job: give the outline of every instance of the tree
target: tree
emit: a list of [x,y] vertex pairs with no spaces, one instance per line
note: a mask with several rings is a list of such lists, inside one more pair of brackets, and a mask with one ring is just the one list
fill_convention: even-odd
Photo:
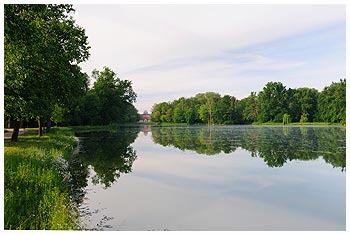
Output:
[[322,96],[315,88],[306,88],[288,89],[280,82],[268,82],[260,93],[251,92],[249,96],[240,100],[236,99],[234,96],[224,95],[223,97],[219,94],[213,92],[201,93],[189,98],[183,98],[169,102],[164,102],[154,105],[152,116],[153,120],[161,122],[180,122],[190,124],[196,123],[221,124],[233,124],[271,121],[288,123],[291,122],[311,122],[319,120],[330,120],[333,122],[345,122],[345,81],[341,80],[340,84],[333,84],[322,92]]
[[5,20],[4,33],[5,65],[4,69],[5,75],[4,83],[5,87],[5,114],[15,119],[16,121],[12,140],[17,140],[20,119],[38,118],[39,132],[40,136],[42,133],[42,119],[50,116],[54,109],[54,105],[63,102],[65,96],[70,96],[72,87],[71,83],[74,79],[73,71],[77,64],[85,60],[89,57],[87,38],[84,29],[76,25],[71,15],[74,11],[71,5],[23,5],[7,4],[5,7],[4,22]]
[[285,125],[289,124],[289,122],[290,116],[288,114],[284,114],[283,117],[283,122],[282,120],[283,125]]
[[173,115],[173,122],[176,123],[181,123],[185,122],[185,97],[184,99],[183,97],[176,101],[175,100],[174,106]]
[[258,95],[257,97],[256,92],[251,92],[249,97],[242,99],[245,101],[245,105],[243,109],[243,117],[245,121],[252,122],[257,121],[259,111],[257,99],[258,99]]
[[137,111],[133,104],[136,100],[137,95],[133,90],[131,81],[126,80],[122,80],[116,76],[116,73],[106,66],[102,71],[95,70],[91,73],[95,81],[92,89],[88,91],[85,97],[82,101],[81,119],[83,124],[96,125],[105,125],[113,123],[121,123],[135,121],[138,117]]
[[270,121],[281,122],[282,120],[283,114],[287,112],[287,97],[288,99],[287,91],[285,87],[281,82],[270,82],[265,85],[262,92],[259,92],[258,99],[259,115],[258,117],[259,121],[264,122]]
[[288,91],[289,95],[288,102],[288,111],[291,116],[291,120],[293,121],[308,122],[312,122],[315,118],[315,116],[317,112],[317,105],[319,92],[316,89],[312,88],[308,88],[304,87],[304,88],[293,89],[289,89]]
[[328,122],[344,123],[345,125],[346,119],[346,79],[340,79],[340,82],[334,83],[333,81],[331,85],[324,88],[319,97],[318,104],[318,115],[320,120]]
[[210,92],[206,92],[204,95],[205,99],[205,103],[203,109],[201,105],[201,110],[200,110],[203,122],[205,120],[209,121],[208,122],[208,125],[215,123],[214,116],[214,114],[213,116],[216,106],[217,102],[219,101],[221,97],[218,93]]
[[187,125],[193,124],[195,121],[195,112],[193,108],[189,107],[187,107],[186,111],[185,109],[185,114],[184,114]]
[[159,104],[155,103],[152,107],[151,114],[151,121],[154,122],[158,122],[156,123],[160,122],[161,113],[161,109]]

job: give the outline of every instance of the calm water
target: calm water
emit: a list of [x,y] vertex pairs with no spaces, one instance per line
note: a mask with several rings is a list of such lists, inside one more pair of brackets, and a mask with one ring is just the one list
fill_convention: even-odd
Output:
[[106,132],[85,134],[78,134],[80,141],[78,154],[71,160],[72,185],[76,201],[80,206],[82,220],[88,229],[97,230],[345,230],[346,221],[345,168],[345,132],[343,128],[335,127],[267,127],[245,126],[226,126],[222,127],[167,127],[119,128],[113,133]]

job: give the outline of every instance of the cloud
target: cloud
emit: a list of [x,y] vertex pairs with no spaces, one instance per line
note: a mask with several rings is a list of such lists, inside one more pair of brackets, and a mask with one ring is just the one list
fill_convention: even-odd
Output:
[[[260,91],[266,82],[291,76],[292,70],[296,78],[298,74],[315,73],[318,65],[322,66],[322,56],[331,55],[332,60],[327,66],[344,65],[344,69],[335,72],[334,80],[338,79],[339,74],[345,73],[345,7],[340,5],[77,5],[76,19],[78,24],[85,28],[92,48],[90,61],[82,65],[84,71],[90,73],[94,68],[101,69],[105,66],[112,68],[121,78],[132,80],[135,90],[138,94],[137,108],[141,111],[151,109],[150,104],[184,96],[192,96],[199,92],[212,91],[231,94],[241,98],[246,97],[252,90]],[[318,78],[328,85],[330,77]]]

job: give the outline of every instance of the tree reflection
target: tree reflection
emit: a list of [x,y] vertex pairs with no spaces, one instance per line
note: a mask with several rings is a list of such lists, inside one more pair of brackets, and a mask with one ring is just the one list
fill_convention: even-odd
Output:
[[121,175],[131,172],[133,163],[137,157],[136,151],[129,145],[134,142],[140,129],[136,128],[123,128],[116,131],[110,132],[109,131],[80,133],[75,134],[79,137],[79,152],[71,157],[69,166],[70,168],[71,180],[70,182],[72,190],[73,198],[78,205],[81,202],[85,194],[84,189],[87,185],[87,180],[89,173],[89,166],[91,166],[96,174],[92,178],[93,184],[101,184],[106,188],[110,187]]
[[270,167],[282,167],[286,162],[294,160],[313,160],[322,157],[328,163],[335,167],[339,167],[342,171],[346,169],[345,144],[345,130],[340,127],[269,127],[247,126],[232,126],[230,127],[199,127],[195,128],[191,127],[187,128],[152,128],[152,135],[154,142],[166,146],[173,146],[182,150],[192,150],[200,154],[214,155],[222,152],[228,154],[234,152],[237,148],[241,148],[250,151],[252,157],[258,157],[263,158],[264,162]]

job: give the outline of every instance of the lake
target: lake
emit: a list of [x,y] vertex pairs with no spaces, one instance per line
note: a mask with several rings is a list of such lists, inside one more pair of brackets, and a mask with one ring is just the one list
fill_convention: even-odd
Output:
[[77,133],[79,144],[77,151],[70,161],[71,183],[74,199],[79,206],[82,222],[88,230],[177,230],[335,230],[346,230],[346,150],[345,129],[341,127],[311,126],[239,126],[149,127],[119,127],[110,132]]

